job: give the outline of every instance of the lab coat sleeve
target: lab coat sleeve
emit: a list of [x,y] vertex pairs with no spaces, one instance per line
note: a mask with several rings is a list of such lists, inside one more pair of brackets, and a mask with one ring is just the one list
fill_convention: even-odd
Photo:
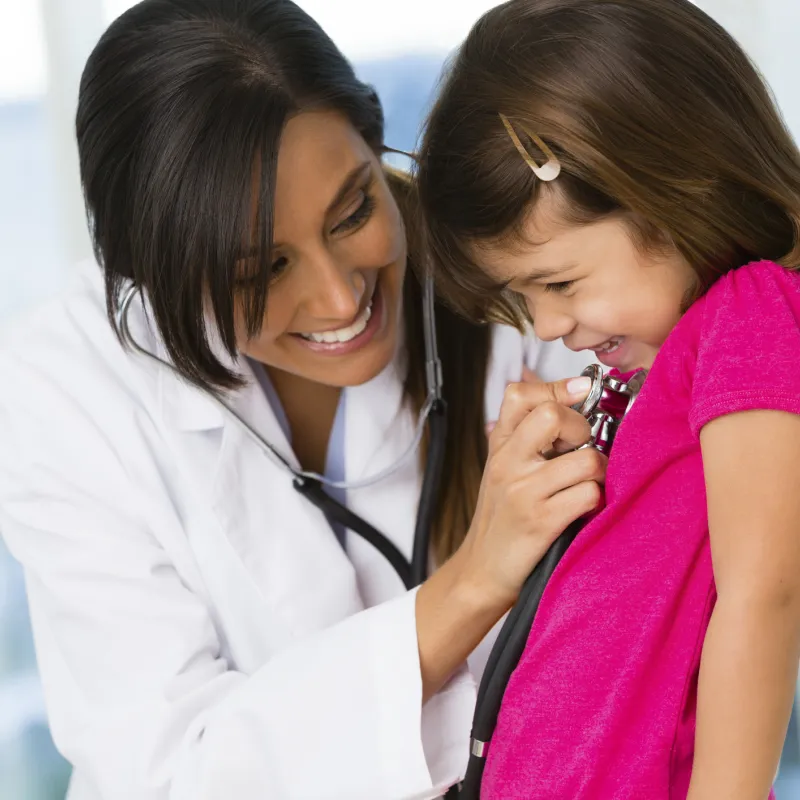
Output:
[[237,673],[226,661],[212,615],[199,592],[190,589],[152,528],[154,504],[169,502],[138,491],[135,470],[108,442],[92,414],[84,413],[53,385],[15,385],[15,395],[45,392],[49,402],[0,402],[0,529],[25,571],[38,657],[54,739],[62,752],[75,766],[82,797],[102,800],[340,800],[437,797],[463,773],[475,692],[474,680],[463,671],[423,707],[413,592],[349,618],[280,651],[253,674]]

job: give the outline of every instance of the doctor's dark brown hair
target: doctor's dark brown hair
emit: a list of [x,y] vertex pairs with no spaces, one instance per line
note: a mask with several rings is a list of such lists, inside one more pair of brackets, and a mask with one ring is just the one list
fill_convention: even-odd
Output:
[[489,11],[476,24],[451,64],[443,89],[431,113],[420,155],[419,189],[428,242],[438,268],[440,287],[455,307],[474,319],[497,318],[523,325],[528,315],[519,297],[500,288],[483,274],[473,252],[477,243],[517,244],[524,222],[543,187],[517,151],[498,114],[505,114],[537,163],[548,160],[522,129],[536,133],[562,163],[561,175],[551,184],[568,224],[584,224],[615,216],[626,221],[638,247],[676,247],[697,272],[697,297],[723,273],[754,259],[771,259],[791,269],[800,265],[800,155],[758,73],[733,38],[689,0],[512,0]]
[[[91,54],[82,78],[76,124],[82,182],[96,256],[104,270],[109,319],[114,327],[122,286],[129,280],[147,293],[154,320],[174,365],[188,381],[213,393],[241,387],[241,378],[216,359],[210,340],[215,332],[230,355],[235,356],[234,293],[235,268],[243,242],[251,241],[253,166],[260,165],[258,278],[244,296],[247,331],[253,337],[262,325],[270,276],[270,253],[277,158],[282,131],[290,115],[309,109],[335,110],[344,115],[377,154],[384,148],[384,117],[376,92],[356,78],[351,66],[319,26],[290,0],[143,0],[113,23]],[[486,454],[483,400],[489,350],[489,329],[471,325],[442,307],[437,318],[445,385],[450,412],[442,486],[432,538],[440,562],[457,548],[471,522]],[[406,277],[404,312],[409,365],[406,392],[410,405],[418,412],[426,398],[420,286],[411,263]],[[415,195],[409,182],[392,175],[390,182],[400,205],[413,219]],[[415,226],[410,224],[410,261],[414,262]]]

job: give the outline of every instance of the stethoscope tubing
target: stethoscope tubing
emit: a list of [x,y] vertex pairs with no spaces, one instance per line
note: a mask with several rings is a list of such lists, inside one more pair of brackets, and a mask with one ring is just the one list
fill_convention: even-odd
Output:
[[[336,482],[318,474],[299,470],[239,414],[218,396],[210,393],[209,397],[264,451],[273,462],[291,476],[293,488],[321,511],[330,522],[335,522],[352,531],[376,548],[391,564],[406,589],[412,589],[427,579],[432,524],[436,510],[446,442],[446,405],[441,393],[441,369],[436,344],[432,280],[427,279],[424,286],[423,314],[428,395],[422,409],[413,441],[397,461],[384,470],[363,480],[351,482]],[[419,448],[427,425],[429,433],[429,443],[416,521],[412,557],[408,560],[392,541],[372,525],[331,496],[324,487],[354,490],[377,484],[401,468]],[[140,354],[179,374],[171,363],[140,345],[130,331],[128,316],[133,298],[140,291],[132,284],[122,298],[116,317],[117,325],[124,343]]]
[[469,760],[464,780],[446,796],[460,800],[479,800],[481,783],[487,755],[496,726],[503,697],[512,674],[518,665],[531,631],[535,616],[548,583],[569,547],[585,524],[581,519],[570,525],[553,543],[527,579],[514,606],[507,616],[491,651],[479,686],[471,736]]

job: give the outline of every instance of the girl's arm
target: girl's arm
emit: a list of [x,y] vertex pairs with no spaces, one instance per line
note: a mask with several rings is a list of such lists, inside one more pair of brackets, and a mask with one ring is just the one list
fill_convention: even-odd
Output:
[[688,800],[766,800],[777,769],[792,705],[800,654],[800,416],[779,411],[749,411],[716,418],[702,429],[700,436],[707,490],[711,547],[718,597],[704,644],[699,679],[695,759]]

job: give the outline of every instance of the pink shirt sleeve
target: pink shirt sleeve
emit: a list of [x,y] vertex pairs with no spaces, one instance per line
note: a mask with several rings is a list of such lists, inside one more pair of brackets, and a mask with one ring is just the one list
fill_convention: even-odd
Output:
[[692,432],[696,437],[704,425],[722,415],[756,409],[780,410],[800,414],[800,273],[791,271],[771,262],[757,262],[729,273],[719,280],[700,302],[704,304],[698,320],[699,326],[689,419]]

